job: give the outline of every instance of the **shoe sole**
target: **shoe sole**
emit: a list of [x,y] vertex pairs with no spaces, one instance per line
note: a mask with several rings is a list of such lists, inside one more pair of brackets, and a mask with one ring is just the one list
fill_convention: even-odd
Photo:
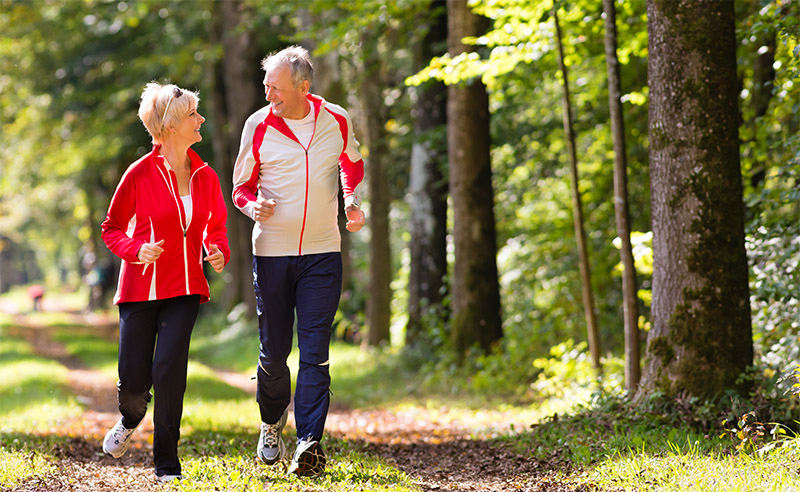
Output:
[[104,448],[103,451],[105,455],[111,457],[115,459],[118,459],[125,455],[127,451],[127,447],[123,452],[116,454],[116,455],[108,451]]
[[301,477],[311,477],[321,475],[325,468],[326,462],[326,458],[319,443],[315,443],[310,447],[304,451],[297,457],[293,459],[288,473]]

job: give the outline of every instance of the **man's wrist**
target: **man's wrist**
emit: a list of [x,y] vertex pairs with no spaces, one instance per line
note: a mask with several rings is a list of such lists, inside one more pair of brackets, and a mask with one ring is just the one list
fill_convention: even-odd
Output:
[[358,196],[354,194],[345,197],[344,200],[345,208],[347,208],[353,205],[359,208],[361,204]]

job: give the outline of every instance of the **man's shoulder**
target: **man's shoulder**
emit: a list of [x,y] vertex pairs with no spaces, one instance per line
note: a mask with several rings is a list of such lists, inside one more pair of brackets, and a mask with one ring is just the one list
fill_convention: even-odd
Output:
[[269,113],[270,109],[270,105],[266,105],[258,110],[251,114],[246,121],[246,124],[257,124],[265,120]]
[[326,100],[322,109],[329,112],[335,116],[341,116],[350,117],[346,109],[339,105]]

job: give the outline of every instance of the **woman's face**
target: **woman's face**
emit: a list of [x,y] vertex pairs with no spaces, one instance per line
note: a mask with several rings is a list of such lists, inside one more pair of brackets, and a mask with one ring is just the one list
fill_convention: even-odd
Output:
[[202,137],[200,133],[200,127],[206,119],[197,111],[197,103],[193,102],[185,114],[180,115],[181,118],[178,124],[175,128],[176,132],[173,136],[183,142],[187,142],[191,145],[202,140]]

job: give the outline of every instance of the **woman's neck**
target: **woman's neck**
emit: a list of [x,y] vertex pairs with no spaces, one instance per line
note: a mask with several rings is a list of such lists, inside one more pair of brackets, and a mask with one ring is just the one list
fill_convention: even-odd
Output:
[[175,145],[170,142],[163,142],[161,149],[161,153],[165,158],[174,171],[179,172],[183,170],[190,170],[190,161],[187,154],[189,146],[183,146]]

